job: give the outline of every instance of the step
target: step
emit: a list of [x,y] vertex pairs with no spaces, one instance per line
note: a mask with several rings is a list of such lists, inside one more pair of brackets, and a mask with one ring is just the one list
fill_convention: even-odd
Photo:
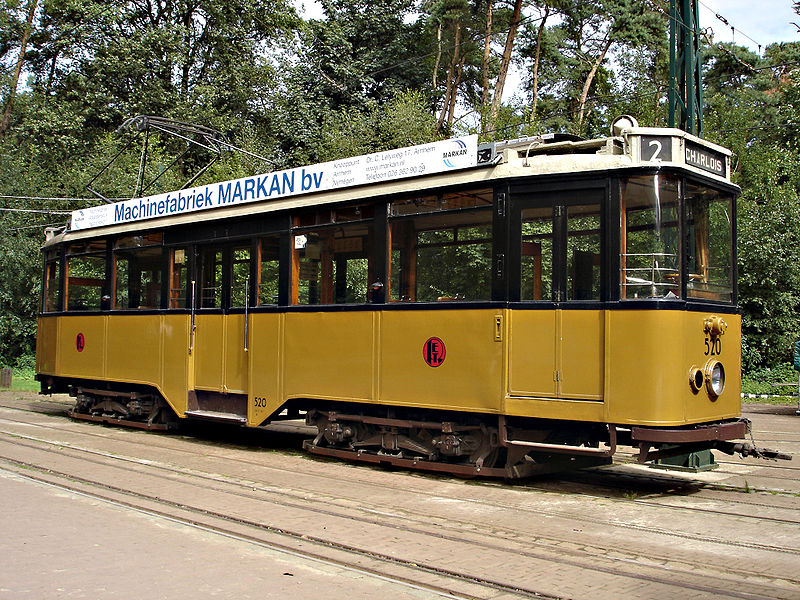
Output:
[[246,416],[234,413],[219,412],[200,410],[193,410],[191,411],[186,411],[185,416],[189,418],[198,419],[209,420],[240,424],[246,424],[247,420]]

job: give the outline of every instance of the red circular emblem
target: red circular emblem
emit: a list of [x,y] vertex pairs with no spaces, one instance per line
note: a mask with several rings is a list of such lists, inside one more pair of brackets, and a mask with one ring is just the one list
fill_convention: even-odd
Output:
[[432,367],[438,367],[444,362],[446,354],[446,348],[444,343],[439,337],[430,337],[425,343],[423,347],[423,357],[426,363],[427,364]]
[[83,333],[78,333],[76,339],[76,348],[78,352],[82,352],[84,350],[85,344],[85,339]]

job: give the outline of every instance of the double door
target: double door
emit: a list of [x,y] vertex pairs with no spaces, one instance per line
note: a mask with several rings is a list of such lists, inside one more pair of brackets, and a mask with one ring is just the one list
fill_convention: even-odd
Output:
[[605,252],[604,219],[605,189],[588,188],[546,193],[516,195],[513,200],[510,224],[510,251],[514,256],[510,299],[520,307],[511,311],[510,369],[510,394],[514,396],[596,401],[603,400],[605,316],[601,303],[606,296],[604,260]]
[[249,311],[253,297],[252,264],[254,253],[250,242],[240,244],[211,245],[199,247],[196,256],[198,277],[195,283],[193,316],[195,325],[194,338],[194,357],[195,389],[230,394],[247,394],[249,369],[248,353],[249,331]]

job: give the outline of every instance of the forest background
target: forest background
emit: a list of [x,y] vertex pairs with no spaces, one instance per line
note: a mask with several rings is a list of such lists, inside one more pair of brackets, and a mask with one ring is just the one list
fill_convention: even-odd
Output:
[[[483,141],[566,131],[588,137],[605,135],[616,115],[633,114],[642,126],[666,126],[668,120],[669,48],[669,0],[321,0],[322,18],[304,19],[287,0],[0,0],[0,310],[0,364],[31,367],[40,300],[41,248],[44,227],[64,225],[69,211],[100,203],[85,188],[121,146],[120,124],[134,115],[154,115],[210,127],[224,132],[232,144],[253,154],[227,151],[196,183],[222,180],[477,132]],[[743,369],[748,373],[787,365],[800,325],[800,42],[773,43],[757,53],[731,43],[716,43],[711,32],[703,32],[705,138],[734,150],[732,179],[743,188],[738,203],[739,298],[743,316]],[[138,148],[124,153],[95,185],[109,198],[132,197],[140,158]],[[178,188],[205,158],[191,153],[160,177],[151,194]],[[155,170],[181,150],[174,139],[152,139],[148,164]],[[508,94],[509,71],[522,75],[517,94]]]

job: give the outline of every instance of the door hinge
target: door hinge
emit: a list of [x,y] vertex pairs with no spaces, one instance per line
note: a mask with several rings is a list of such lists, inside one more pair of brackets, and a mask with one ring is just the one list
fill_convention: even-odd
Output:
[[556,370],[553,375],[553,380],[556,382],[560,382],[560,371]]
[[504,254],[500,253],[502,254],[497,254],[496,259],[496,276],[498,279],[502,279],[504,275]]

